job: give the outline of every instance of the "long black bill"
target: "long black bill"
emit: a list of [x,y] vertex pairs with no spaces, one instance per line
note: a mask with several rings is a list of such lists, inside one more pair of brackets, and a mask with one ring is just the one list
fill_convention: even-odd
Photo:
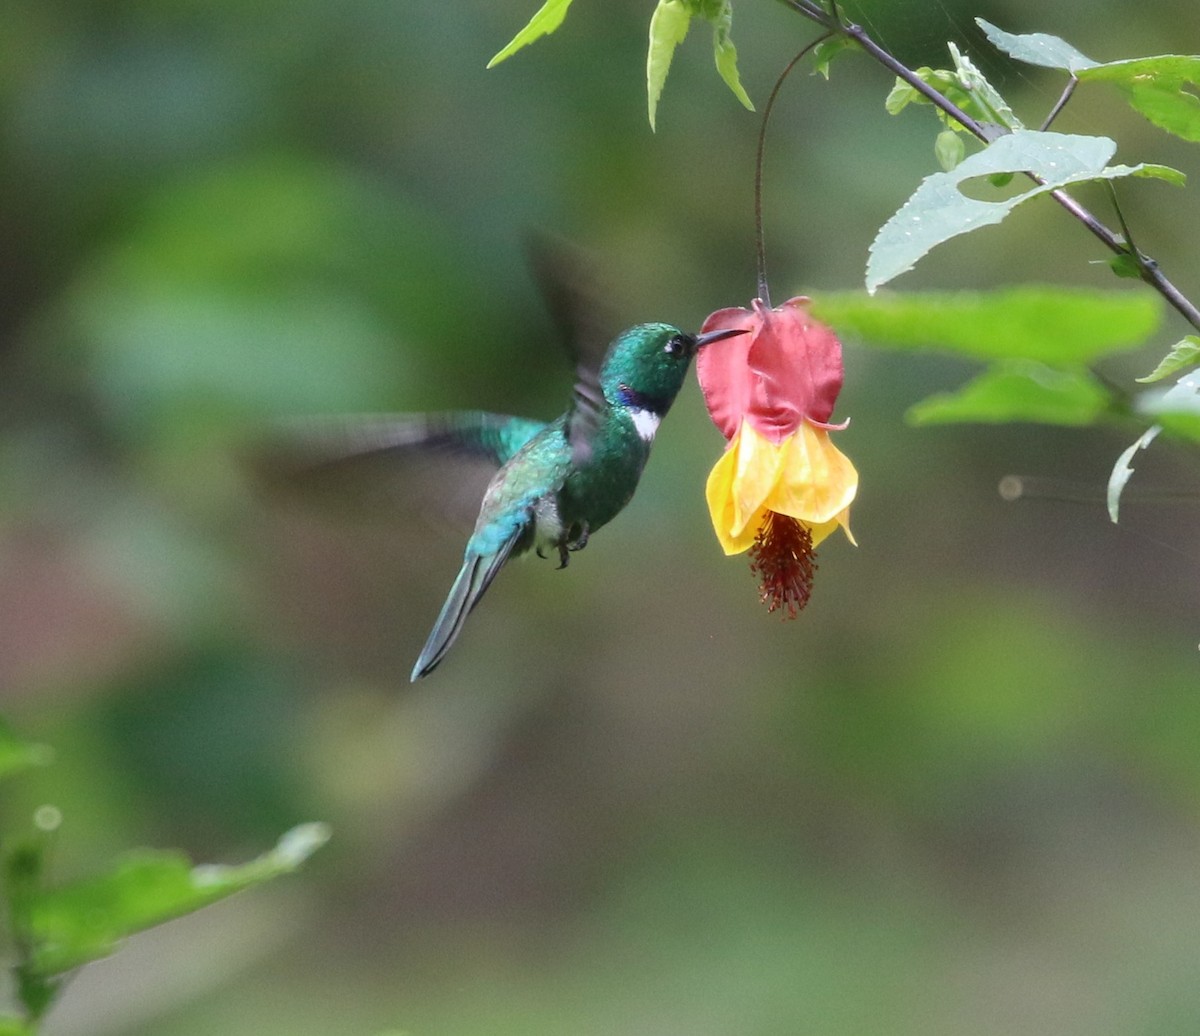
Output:
[[695,336],[694,343],[696,349],[717,341],[744,334],[750,331],[746,328],[733,328],[716,330]]

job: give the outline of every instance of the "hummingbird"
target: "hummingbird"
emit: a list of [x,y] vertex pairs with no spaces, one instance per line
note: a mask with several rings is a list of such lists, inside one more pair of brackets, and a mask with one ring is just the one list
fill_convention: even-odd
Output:
[[466,546],[462,565],[413,669],[412,682],[425,677],[439,665],[461,631],[467,617],[509,559],[532,549],[542,558],[550,551],[558,556],[560,570],[568,565],[571,553],[583,549],[593,533],[613,519],[631,501],[659,426],[683,385],[691,360],[699,349],[717,341],[744,333],[746,329],[723,329],[695,336],[666,323],[643,323],[623,331],[613,339],[597,372],[581,367],[569,411],[549,423],[485,413],[446,415],[427,438],[489,456],[498,468],[485,491],[474,530]]
[[[569,409],[551,422],[480,411],[462,411],[428,415],[361,415],[332,424],[305,422],[292,429],[294,439],[307,440],[310,472],[334,472],[357,461],[384,463],[433,453],[457,458],[465,477],[467,461],[482,462],[490,478],[456,578],[410,675],[413,683],[429,674],[441,663],[474,608],[504,565],[512,558],[532,550],[542,557],[557,556],[559,569],[567,567],[571,554],[585,547],[591,535],[614,518],[632,499],[660,424],[683,385],[696,351],[720,340],[745,333],[745,329],[726,329],[691,335],[668,323],[638,323],[607,341],[596,296],[595,277],[582,255],[564,242],[539,234],[527,239],[527,255],[561,338],[576,362],[576,380]],[[446,489],[445,467],[440,466],[439,485]]]

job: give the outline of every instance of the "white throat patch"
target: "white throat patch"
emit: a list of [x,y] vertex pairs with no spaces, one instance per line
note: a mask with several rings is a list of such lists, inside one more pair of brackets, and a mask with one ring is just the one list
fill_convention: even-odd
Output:
[[641,439],[648,443],[653,441],[661,420],[661,416],[651,410],[630,408],[628,412]]

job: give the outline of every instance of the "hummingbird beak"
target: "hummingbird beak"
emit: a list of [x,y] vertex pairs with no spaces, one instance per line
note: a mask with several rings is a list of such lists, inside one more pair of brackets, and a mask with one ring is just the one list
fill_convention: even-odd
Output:
[[711,343],[732,337],[738,336],[749,332],[749,328],[733,328],[716,330],[695,336],[694,345],[697,350],[702,347]]

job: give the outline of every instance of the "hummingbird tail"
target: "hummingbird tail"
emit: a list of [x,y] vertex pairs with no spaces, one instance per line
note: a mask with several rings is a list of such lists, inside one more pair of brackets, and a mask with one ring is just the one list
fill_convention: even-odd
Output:
[[467,616],[477,603],[510,555],[524,531],[524,526],[518,528],[496,553],[485,555],[471,554],[466,558],[412,671],[411,679],[413,683],[429,674],[440,663],[460,632]]

